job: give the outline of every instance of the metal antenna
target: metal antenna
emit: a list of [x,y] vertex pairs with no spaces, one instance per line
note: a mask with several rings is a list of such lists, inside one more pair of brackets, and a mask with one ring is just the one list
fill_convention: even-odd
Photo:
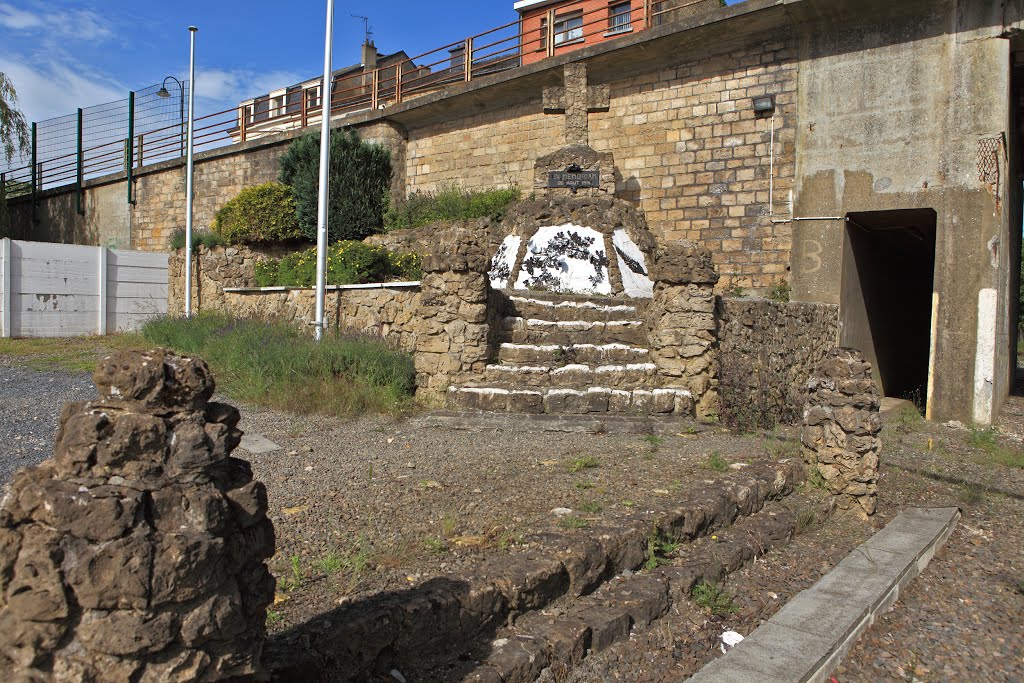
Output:
[[372,41],[372,36],[373,34],[371,28],[372,28],[369,24],[369,17],[361,15],[350,14],[350,17],[363,20],[364,25],[365,41],[366,44],[370,44]]

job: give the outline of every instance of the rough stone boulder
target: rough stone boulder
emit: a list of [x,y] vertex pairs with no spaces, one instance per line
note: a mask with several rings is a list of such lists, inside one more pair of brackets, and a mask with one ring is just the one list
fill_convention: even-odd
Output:
[[266,516],[267,502],[263,484],[253,481],[249,463],[229,456],[240,440],[238,411],[230,405],[209,402],[215,386],[206,363],[159,350],[147,353],[121,352],[102,360],[93,376],[101,399],[67,404],[60,418],[53,459],[18,472],[0,506],[0,681],[210,681],[259,676],[267,606],[273,598],[274,582],[264,562],[274,551],[274,529]]

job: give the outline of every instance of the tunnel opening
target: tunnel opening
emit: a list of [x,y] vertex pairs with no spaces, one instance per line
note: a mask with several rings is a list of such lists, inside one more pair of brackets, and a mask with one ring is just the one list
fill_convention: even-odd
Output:
[[932,330],[936,229],[936,211],[925,208],[850,213],[846,216],[841,299],[842,345],[858,349],[871,361],[875,378],[885,396],[909,400],[923,410],[928,398],[928,381],[932,348]]

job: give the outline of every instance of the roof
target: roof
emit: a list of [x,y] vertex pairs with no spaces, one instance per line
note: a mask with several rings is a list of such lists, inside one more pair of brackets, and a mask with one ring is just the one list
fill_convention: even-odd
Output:
[[563,0],[520,0],[515,2],[513,7],[516,11],[521,12],[525,11],[525,10],[537,8],[565,1]]

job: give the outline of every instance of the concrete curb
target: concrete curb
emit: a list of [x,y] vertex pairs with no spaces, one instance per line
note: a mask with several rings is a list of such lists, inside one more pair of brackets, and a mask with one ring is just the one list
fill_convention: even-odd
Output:
[[765,624],[756,630],[726,655],[710,663],[688,681],[696,683],[746,683],[755,679],[760,683],[797,683],[826,681],[862,632],[872,624],[877,616],[891,608],[902,589],[926,567],[937,550],[948,538],[960,517],[959,508],[919,508],[903,512],[879,532],[855,550],[813,586],[799,594]]

